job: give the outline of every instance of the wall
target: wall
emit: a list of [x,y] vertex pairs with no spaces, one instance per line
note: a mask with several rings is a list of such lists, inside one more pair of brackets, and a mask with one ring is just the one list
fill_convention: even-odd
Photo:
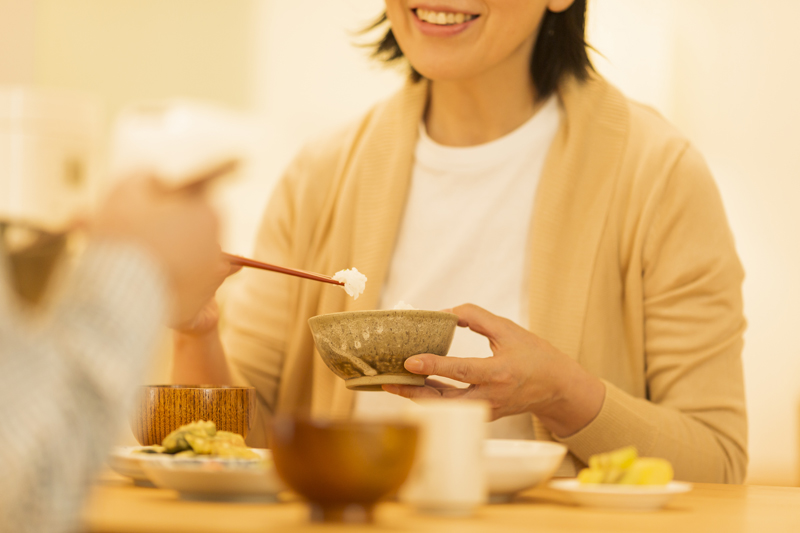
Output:
[[111,112],[130,100],[168,98],[177,95],[211,100],[232,106],[246,108],[252,104],[251,22],[253,6],[252,0],[38,0],[28,0],[36,4],[35,83],[52,87],[63,87],[95,93],[108,105]]
[[18,84],[29,83],[33,80],[35,40],[34,34],[35,20],[34,3],[29,0],[0,0],[0,84]]
[[320,2],[316,0],[271,0],[262,2],[257,16],[259,27],[256,104],[259,114],[275,128],[280,130],[283,143],[277,156],[289,158],[310,137],[321,134],[357,117],[372,105],[395,91],[404,82],[403,74],[368,59],[369,49],[355,45],[368,42],[373,35],[359,35],[358,31],[367,26],[382,12],[382,0],[339,0],[335,2]]

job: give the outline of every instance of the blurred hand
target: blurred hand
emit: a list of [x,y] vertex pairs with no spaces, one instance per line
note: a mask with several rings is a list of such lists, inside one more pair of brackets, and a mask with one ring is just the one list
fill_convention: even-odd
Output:
[[145,178],[132,178],[121,183],[111,192],[90,227],[90,234],[97,238],[107,238],[134,243],[149,251],[163,267],[173,292],[173,304],[170,325],[184,324],[194,319],[200,310],[212,297],[216,290],[231,270],[228,262],[223,259],[218,241],[218,220],[204,197],[203,187],[199,186],[175,190],[167,190],[154,180]]
[[442,376],[470,384],[468,388],[458,388],[430,379],[426,379],[426,386],[384,385],[384,390],[412,399],[429,398],[460,398],[486,400],[491,406],[492,420],[519,413],[535,413],[549,429],[560,436],[566,436],[580,429],[593,419],[599,411],[605,395],[605,387],[599,379],[590,375],[576,362],[539,337],[511,321],[472,304],[466,304],[447,311],[459,316],[459,327],[466,327],[486,337],[494,356],[487,358],[470,358],[442,357],[431,354],[421,354],[406,359],[405,368],[415,374]]
[[177,332],[186,335],[200,337],[215,330],[218,324],[219,318],[219,308],[214,295],[216,291],[225,279],[229,276],[241,270],[242,265],[233,265],[225,261],[214,283],[205,290],[199,292],[200,295],[207,294],[211,294],[210,298],[203,304],[195,315],[184,321],[170,326]]

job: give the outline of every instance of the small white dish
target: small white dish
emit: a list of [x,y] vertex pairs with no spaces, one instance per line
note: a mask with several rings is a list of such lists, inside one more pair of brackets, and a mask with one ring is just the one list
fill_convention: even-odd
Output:
[[642,485],[588,484],[580,483],[577,479],[563,479],[553,481],[548,485],[552,488],[569,494],[575,503],[585,506],[619,510],[638,511],[650,511],[659,509],[665,506],[675,495],[688,492],[693,488],[691,483],[676,481],[672,481],[665,485],[652,486]]
[[148,461],[160,456],[156,454],[141,453],[142,450],[148,447],[136,446],[118,446],[113,448],[108,457],[107,462],[111,469],[117,473],[125,477],[131,478],[135,484],[142,486],[153,486],[151,482],[145,473],[141,465],[143,461]]
[[196,458],[170,458],[162,456],[142,463],[142,467],[146,475],[157,487],[177,491],[183,499],[196,500],[231,501],[255,501],[274,500],[277,494],[286,488],[278,476],[271,458],[271,450],[261,449],[254,449],[265,461],[195,457]]
[[555,442],[523,440],[490,439],[485,441],[484,454],[488,488],[492,502],[500,502],[509,500],[515,493],[532,487],[547,481],[558,469],[567,451],[566,446]]

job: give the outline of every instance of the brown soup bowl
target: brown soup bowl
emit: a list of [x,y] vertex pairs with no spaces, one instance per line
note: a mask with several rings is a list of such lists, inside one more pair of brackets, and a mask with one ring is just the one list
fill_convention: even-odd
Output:
[[246,437],[253,424],[256,406],[255,389],[251,387],[242,387],[207,385],[147,385],[141,387],[138,391],[131,417],[131,427],[138,442],[144,446],[159,445],[168,434],[182,425],[199,420],[213,421],[219,430],[229,431]]
[[395,493],[407,477],[411,469],[416,450],[418,435],[418,428],[412,424],[369,422],[333,422],[315,421],[281,416],[274,419],[271,443],[274,463],[278,474],[291,489],[308,500],[311,507],[311,520],[315,522],[333,522],[368,523],[373,521],[373,510],[377,502]]

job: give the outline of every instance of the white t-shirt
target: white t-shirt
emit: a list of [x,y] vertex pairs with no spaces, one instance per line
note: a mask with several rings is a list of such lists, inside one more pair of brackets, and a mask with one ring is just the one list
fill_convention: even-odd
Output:
[[[409,196],[379,307],[390,310],[401,300],[419,309],[439,310],[465,303],[476,304],[526,327],[528,319],[527,298],[527,248],[535,194],[546,155],[558,129],[560,117],[557,97],[551,97],[532,118],[511,133],[485,144],[468,147],[445,147],[429,138],[422,123],[417,145]],[[355,417],[362,418],[389,415],[401,411],[409,400],[383,392],[359,392],[356,396]],[[486,338],[463,328],[458,328],[448,356],[459,357],[488,357],[492,355]],[[492,438],[534,438],[531,417],[523,414],[505,418],[489,424]]]

